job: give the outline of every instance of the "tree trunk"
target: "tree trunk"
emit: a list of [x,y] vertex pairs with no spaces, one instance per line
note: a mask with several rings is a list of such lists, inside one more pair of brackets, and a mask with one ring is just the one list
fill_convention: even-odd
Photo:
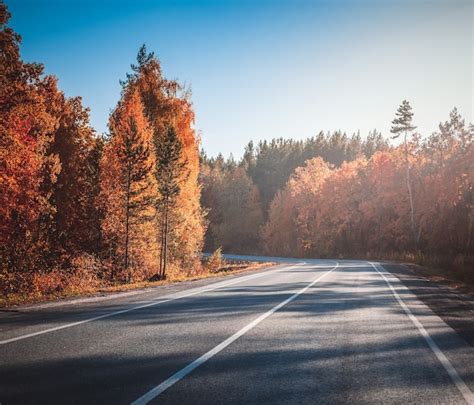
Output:
[[159,261],[159,271],[158,273],[160,280],[162,276],[162,271],[163,247],[163,238],[164,218],[164,212],[161,216],[160,236],[159,239],[160,246]]
[[127,275],[127,282],[130,282],[131,279],[128,267],[129,267],[129,227],[130,205],[130,188],[131,184],[130,175],[131,177],[130,170],[131,172],[130,164],[128,164],[127,171],[127,181],[126,204],[126,222],[125,233],[126,231],[125,240],[125,268]]
[[160,254],[159,271],[159,275],[160,279],[163,279],[163,270],[164,250],[164,242],[165,236],[164,238],[165,222],[165,216],[166,212],[165,211],[165,207],[163,206],[161,217],[160,236]]
[[466,246],[466,253],[468,256],[471,252],[470,248],[471,244],[472,237],[473,221],[473,208],[471,208],[469,212],[469,215],[468,231]]
[[410,209],[411,227],[414,240],[415,244],[415,248],[418,253],[418,249],[419,241],[421,234],[421,228],[417,233],[417,229],[415,221],[415,210],[413,196],[411,183],[410,168],[408,156],[407,134],[405,131],[405,137],[404,141],[405,149],[406,174],[406,183],[409,195]]
[[167,256],[168,233],[168,207],[169,203],[168,202],[168,198],[167,196],[165,203],[165,220],[164,231],[163,252],[163,266],[162,279],[166,279]]

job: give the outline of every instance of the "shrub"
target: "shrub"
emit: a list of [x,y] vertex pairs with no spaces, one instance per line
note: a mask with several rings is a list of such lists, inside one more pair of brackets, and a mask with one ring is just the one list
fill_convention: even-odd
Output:
[[208,271],[212,273],[215,273],[219,271],[225,264],[225,260],[222,254],[222,249],[220,246],[219,248],[215,250],[213,254],[209,257],[207,264]]

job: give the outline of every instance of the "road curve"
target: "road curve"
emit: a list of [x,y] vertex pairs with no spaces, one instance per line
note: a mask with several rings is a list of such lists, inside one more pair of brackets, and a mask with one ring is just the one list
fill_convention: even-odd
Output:
[[105,300],[87,300],[67,305],[51,305],[0,314],[0,404],[51,403],[256,403],[474,403],[474,348],[460,337],[380,264],[361,261],[271,259],[282,263],[270,269],[211,281],[207,280],[152,289],[136,294],[121,295]]

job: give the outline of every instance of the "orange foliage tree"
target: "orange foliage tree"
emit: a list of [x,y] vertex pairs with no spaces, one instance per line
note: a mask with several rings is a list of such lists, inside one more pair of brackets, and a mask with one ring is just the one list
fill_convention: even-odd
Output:
[[[83,107],[79,97],[67,99],[61,94],[59,106],[59,121],[48,149],[49,153],[58,157],[61,165],[61,170],[52,191],[51,201],[55,208],[53,219],[53,228],[50,235],[52,248],[57,254],[63,257],[74,257],[84,252],[91,254],[98,252],[99,226],[98,215],[96,211],[95,200],[98,194],[99,175],[98,170],[101,140],[95,137],[94,130],[90,127],[88,110]],[[64,265],[69,265],[67,260]]]
[[101,163],[101,186],[98,204],[102,214],[102,244],[103,254],[112,266],[112,276],[127,280],[151,277],[157,270],[158,247],[155,226],[155,201],[157,190],[153,174],[154,160],[151,131],[144,113],[139,93],[134,87],[125,88],[121,99],[111,115],[109,125],[111,136],[105,147]]
[[187,268],[191,269],[198,265],[205,230],[203,212],[200,205],[200,197],[201,189],[198,183],[199,167],[199,140],[193,128],[194,114],[190,100],[190,93],[185,91],[179,83],[173,80],[168,80],[163,77],[159,61],[153,54],[147,52],[143,45],[138,52],[137,65],[132,65],[132,74],[127,75],[127,79],[124,85],[136,88],[140,95],[146,117],[153,135],[157,139],[164,139],[169,127],[174,127],[177,135],[182,145],[181,162],[187,175],[181,177],[175,207],[169,213],[169,235],[167,244],[171,264],[174,269]]
[[[331,172],[331,167],[320,158],[314,158],[306,162],[305,166],[296,169],[283,191],[277,194],[271,205],[268,220],[262,228],[261,234],[264,248],[266,252],[275,255],[295,255],[303,256],[313,249],[309,246],[317,242],[310,237],[315,231],[312,221],[319,216],[317,200],[320,193],[320,189],[326,178]],[[275,238],[279,241],[275,244]]]
[[[457,262],[472,260],[473,250],[472,236],[474,211],[473,206],[474,163],[473,126],[468,127],[455,108],[450,115],[450,120],[440,124],[439,131],[422,141],[417,137],[408,140],[398,147],[375,153],[368,161],[361,158],[336,168],[329,167],[319,160],[309,160],[304,167],[297,169],[283,190],[277,194],[271,205],[268,222],[262,227],[263,246],[268,254],[293,254],[312,257],[331,256],[365,257],[372,255],[384,256],[403,253],[416,253],[430,256],[456,258]],[[409,122],[404,126],[410,129]]]
[[42,77],[43,66],[39,64],[22,62],[19,52],[20,37],[6,25],[10,16],[4,3],[0,3],[0,168],[0,248],[2,279],[8,280],[7,273],[15,272],[20,273],[37,270],[47,265],[47,258],[43,253],[49,248],[47,235],[54,209],[50,201],[52,186],[56,181],[60,168],[59,158],[48,150],[53,138],[53,134],[58,125],[58,117],[55,110],[58,100],[59,93],[56,87],[56,80],[50,76]]

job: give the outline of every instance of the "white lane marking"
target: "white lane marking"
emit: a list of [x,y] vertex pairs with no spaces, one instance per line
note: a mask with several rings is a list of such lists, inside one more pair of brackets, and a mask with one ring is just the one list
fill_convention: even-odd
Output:
[[[53,332],[60,330],[111,317],[145,308],[154,306],[176,300],[219,289],[245,281],[265,276],[266,275],[302,266],[306,264],[305,262],[301,262],[301,263],[272,270],[247,276],[237,278],[227,282],[219,282],[211,285],[211,287],[199,287],[191,292],[168,298],[165,295],[164,299],[126,309],[108,313],[79,321],[62,325],[31,333],[3,340],[0,341],[0,345],[4,345],[10,343]],[[329,266],[322,266],[323,268]]]
[[[444,354],[418,319],[414,315],[409,308],[400,297],[384,273],[379,270],[374,263],[370,263],[375,270],[379,273],[386,283],[394,296],[400,305],[424,338],[429,346],[445,369],[453,382],[461,393],[468,404],[474,405],[474,395],[470,389],[463,380],[449,360]],[[407,287],[404,288],[411,292]],[[380,267],[384,267],[379,264]]]
[[340,265],[337,263],[333,268],[321,275],[311,282],[305,287],[294,294],[268,311],[261,315],[231,336],[197,359],[155,387],[133,402],[132,405],[139,405],[146,404],[151,401],[195,369],[207,361],[264,320],[302,294],[337,268]]

